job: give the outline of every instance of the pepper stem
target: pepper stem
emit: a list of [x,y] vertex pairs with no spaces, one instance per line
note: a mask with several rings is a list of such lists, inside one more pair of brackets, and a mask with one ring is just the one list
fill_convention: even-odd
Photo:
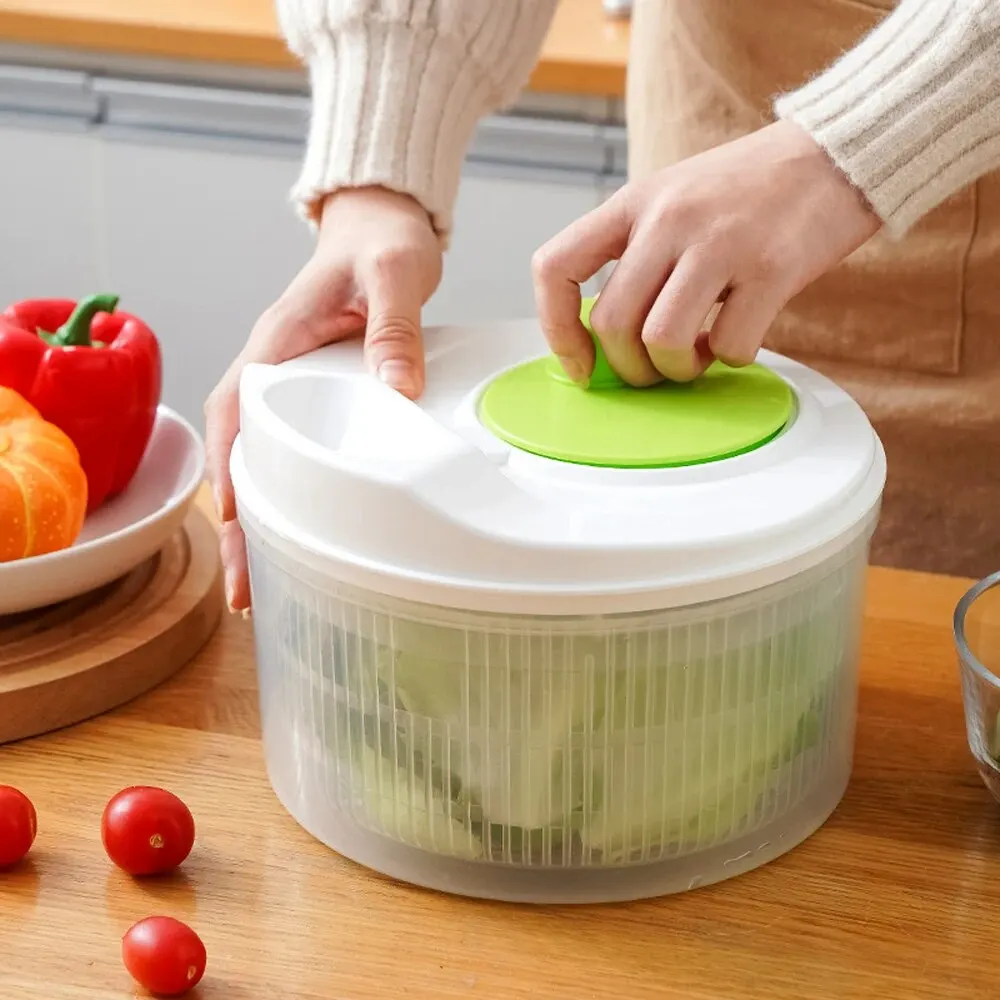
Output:
[[98,313],[113,313],[120,299],[117,295],[105,294],[96,294],[79,301],[70,317],[51,337],[50,342],[65,347],[91,345],[91,325],[94,318]]

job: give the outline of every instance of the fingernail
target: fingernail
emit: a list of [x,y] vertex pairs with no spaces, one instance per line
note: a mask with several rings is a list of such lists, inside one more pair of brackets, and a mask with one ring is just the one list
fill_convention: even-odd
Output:
[[405,392],[413,388],[414,382],[412,367],[408,363],[401,361],[385,361],[378,367],[378,376],[380,380],[398,391]]
[[575,383],[585,383],[588,379],[588,374],[583,365],[577,359],[570,357],[559,356],[559,361],[566,375]]
[[225,591],[227,606],[230,613],[235,615],[236,611],[234,606],[235,590],[235,583],[227,573],[225,580]]
[[222,498],[220,492],[216,491],[213,494],[213,501],[217,518],[220,524],[224,522],[224,518]]
[[252,615],[252,609],[249,607],[242,609],[241,614],[243,620],[246,621],[251,619]]

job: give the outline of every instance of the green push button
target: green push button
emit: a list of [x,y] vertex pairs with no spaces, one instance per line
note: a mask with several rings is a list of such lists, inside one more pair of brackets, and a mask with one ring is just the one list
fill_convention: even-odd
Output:
[[[587,388],[569,382],[554,356],[532,360],[500,374],[485,390],[479,405],[480,418],[486,427],[510,445],[540,456],[577,464],[618,468],[659,468],[685,466],[720,460],[753,450],[775,437],[789,421],[795,404],[792,390],[777,374],[758,364],[735,370],[717,362],[691,384],[664,383],[644,389],[630,388],[613,372],[595,339],[598,360]],[[585,303],[582,317],[587,327],[592,300]]]

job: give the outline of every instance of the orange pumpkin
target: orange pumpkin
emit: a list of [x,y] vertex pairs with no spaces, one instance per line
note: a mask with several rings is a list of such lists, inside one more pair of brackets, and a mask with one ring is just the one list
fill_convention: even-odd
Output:
[[87,482],[76,447],[64,432],[42,419],[37,410],[15,391],[0,386],[0,563],[43,554],[69,547],[77,538],[82,528],[87,502]]

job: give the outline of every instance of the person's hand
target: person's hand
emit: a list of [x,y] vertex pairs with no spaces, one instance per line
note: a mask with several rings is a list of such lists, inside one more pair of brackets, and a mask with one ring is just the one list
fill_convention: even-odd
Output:
[[[545,335],[569,377],[582,383],[589,377],[594,361],[593,345],[580,320],[580,286],[610,261],[618,261],[591,314],[591,324],[613,368],[628,383],[642,387],[662,380],[689,381],[702,373],[715,358],[736,367],[752,363],[773,320],[789,299],[872,237],[882,224],[858,192],[809,135],[792,124],[781,122],[660,171],[645,181],[627,185],[597,209],[578,220],[537,251],[533,265],[538,310]],[[705,323],[718,302],[722,305],[709,331]]]
[[220,544],[225,576],[226,597],[231,610],[247,610],[250,600],[245,542],[238,523],[229,467],[231,450],[239,428],[239,377],[248,363],[280,363],[324,345],[364,334],[366,362],[375,375],[413,399],[423,391],[424,364],[420,322],[421,310],[441,280],[443,251],[426,212],[412,198],[375,188],[345,190],[330,197],[324,205],[315,253],[282,295],[258,320],[245,346],[211,394],[206,404],[208,473],[221,526]]

